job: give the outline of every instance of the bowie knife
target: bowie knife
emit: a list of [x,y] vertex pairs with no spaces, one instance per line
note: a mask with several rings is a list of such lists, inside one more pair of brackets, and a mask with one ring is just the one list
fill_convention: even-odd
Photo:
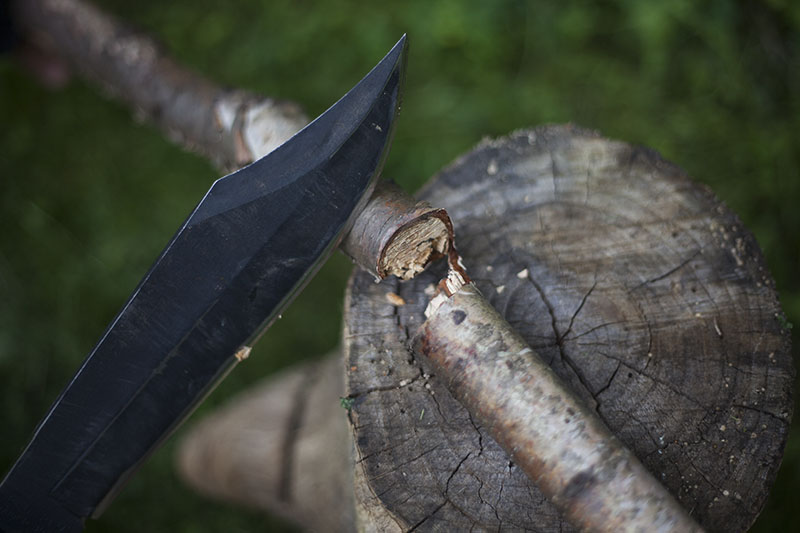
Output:
[[295,296],[337,246],[374,187],[390,145],[404,80],[405,35],[371,72],[333,106],[280,147],[254,163],[215,182],[160,255],[36,429],[32,439],[0,485],[0,531],[81,531],[86,518],[98,516],[130,475],[211,390]]

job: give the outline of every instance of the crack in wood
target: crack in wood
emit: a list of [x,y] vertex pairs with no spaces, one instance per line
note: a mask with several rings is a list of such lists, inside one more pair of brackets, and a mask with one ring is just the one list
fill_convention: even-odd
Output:
[[394,391],[411,385],[424,378],[424,375],[420,369],[420,374],[409,379],[400,381],[391,385],[379,386],[374,387],[361,391],[352,392],[345,397],[349,399],[356,399],[366,395],[378,392]]
[[587,300],[597,286],[598,283],[596,278],[592,285],[582,298],[580,303],[575,311],[572,315],[567,329],[564,334],[559,337],[559,343],[562,343],[572,330],[573,325],[575,320],[577,316],[583,308]]
[[632,292],[637,290],[643,286],[663,280],[682,269],[685,266],[702,253],[702,249],[697,249],[688,257],[676,266],[661,274],[645,281],[629,290]]
[[617,361],[617,365],[615,369],[605,385],[600,389],[597,392],[594,396],[597,403],[596,410],[600,411],[602,402],[599,397],[610,387],[619,370],[622,365],[622,361]]
[[731,407],[755,412],[768,417],[772,418],[776,420],[783,426],[789,426],[790,422],[788,413],[782,414],[778,414],[751,406],[749,406],[742,404],[732,404]]
[[419,521],[413,526],[410,529],[406,530],[406,533],[410,533],[417,530],[421,526],[428,520],[434,516],[437,513],[449,502],[446,498],[442,503],[437,506],[433,511]]
[[299,437],[300,431],[307,406],[308,390],[313,387],[320,375],[318,364],[309,368],[303,380],[299,380],[294,391],[292,405],[289,415],[286,420],[284,433],[280,451],[282,458],[280,471],[277,478],[278,487],[277,491],[278,499],[285,502],[290,502],[292,498],[293,473],[295,465],[295,453],[297,448],[296,444]]
[[[585,377],[578,367],[572,360],[565,348],[563,338],[558,329],[556,313],[555,309],[550,302],[543,289],[533,278],[533,275],[526,278],[528,282],[534,286],[542,301],[545,305],[551,318],[551,324],[555,337],[561,359],[573,373],[577,378],[579,382],[589,396],[593,398],[592,390],[585,378]],[[598,412],[598,415],[607,423],[602,414]],[[595,401],[595,411],[596,409],[596,399]]]
[[368,454],[363,455],[357,458],[356,459],[355,463],[359,464],[373,457],[386,452],[394,449],[402,445],[415,439],[415,437],[408,437],[410,438],[397,442],[393,442],[382,448],[378,450],[373,451]]
[[605,322],[596,326],[592,327],[588,330],[579,334],[569,337],[565,334],[564,341],[573,341],[592,333],[600,329],[606,328],[610,326],[622,324],[627,323],[624,321],[613,321],[609,322]]
[[[763,290],[748,290],[746,273],[721,252],[706,237],[710,222],[729,228],[732,216],[711,194],[696,194],[697,189],[681,172],[652,152],[560,127],[554,137],[540,136],[534,146],[513,136],[505,141],[504,157],[478,150],[473,162],[480,170],[496,159],[498,175],[485,185],[469,168],[471,155],[450,167],[424,195],[433,204],[444,205],[458,222],[461,245],[469,263],[494,267],[479,270],[476,277],[502,313],[582,392],[592,395],[586,400],[609,418],[603,420],[647,461],[666,485],[672,488],[710,529],[726,527],[734,531],[747,526],[763,502],[764,487],[774,478],[776,447],[784,438],[785,421],[775,408],[786,395],[786,357],[779,333],[746,325],[769,320],[776,301]],[[408,509],[408,522],[420,530],[451,526],[459,530],[534,527],[546,532],[570,529],[530,483],[510,484],[514,473],[484,439],[476,420],[459,419],[447,393],[433,397],[439,417],[447,413],[438,430],[453,452],[451,466],[463,458],[470,441],[472,454],[450,481],[448,499],[440,501],[431,487],[429,504],[437,509],[420,520],[420,509]],[[716,429],[733,400],[753,413],[733,411],[745,425],[768,424],[772,443],[752,438],[742,425],[719,436]],[[710,510],[706,507],[719,492],[695,470],[698,465],[710,480],[728,488],[721,478],[735,471],[738,492],[756,500],[744,509],[721,497]],[[750,453],[768,453],[769,477],[758,465],[726,468],[730,449],[739,445]],[[530,157],[540,157],[549,169],[530,166],[535,176],[508,174],[506,166]],[[402,335],[415,331],[414,309],[407,306],[385,326],[387,333],[399,319]],[[530,293],[513,294],[508,289],[525,286],[514,274],[525,266],[533,277]],[[407,302],[422,292],[425,283],[412,280],[402,287]],[[457,481],[480,490],[470,501]],[[417,408],[423,396],[401,394]],[[499,479],[484,469],[503,470],[501,497]],[[453,500],[471,509],[466,520]],[[472,477],[460,478],[467,464],[474,469]],[[427,469],[436,463],[431,455],[421,459]],[[593,161],[603,163],[602,172],[592,172]],[[623,201],[605,206],[600,203],[614,197]],[[624,381],[623,373],[637,374],[636,380]],[[503,294],[493,290],[502,283],[508,287]],[[531,507],[510,503],[530,499]],[[411,359],[408,364],[425,366],[425,361]],[[688,486],[695,480],[702,484],[698,490]],[[655,285],[645,291],[635,290],[649,283]],[[596,150],[604,151],[597,160],[591,159]],[[670,435],[665,444],[658,439],[661,434]],[[414,425],[399,430],[417,432]],[[690,454],[694,467],[683,457]],[[770,287],[768,278],[759,287]],[[742,456],[736,465],[747,465]]]
[[468,418],[471,424],[478,436],[478,445],[479,449],[478,456],[479,457],[483,454],[484,450],[483,439],[483,435],[480,429],[474,420],[471,413],[467,412]]

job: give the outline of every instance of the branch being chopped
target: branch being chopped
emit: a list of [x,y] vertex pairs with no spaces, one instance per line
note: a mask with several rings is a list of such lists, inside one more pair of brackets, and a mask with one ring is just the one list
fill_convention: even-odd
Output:
[[378,280],[394,275],[403,280],[411,279],[433,261],[447,254],[453,238],[452,224],[445,210],[434,208],[426,202],[418,202],[394,183],[385,181],[378,185],[369,203],[356,220],[353,227],[342,244],[343,251],[365,270],[371,273]]
[[[404,280],[414,276],[430,262],[446,254],[451,269],[425,312],[427,317],[414,339],[415,349],[428,357],[450,390],[486,428],[511,457],[576,526],[595,531],[644,530],[700,531],[699,526],[590,411],[579,401],[472,285],[453,246],[453,227],[445,211],[417,202],[394,185],[382,184],[356,221],[343,246],[350,256],[379,280],[392,274]],[[61,54],[86,76],[163,128],[174,142],[210,157],[224,170],[235,169],[269,153],[305,125],[308,120],[297,105],[265,98],[243,91],[224,89],[173,61],[152,38],[129,29],[114,18],[79,0],[18,0],[13,3],[17,22],[30,39]]]

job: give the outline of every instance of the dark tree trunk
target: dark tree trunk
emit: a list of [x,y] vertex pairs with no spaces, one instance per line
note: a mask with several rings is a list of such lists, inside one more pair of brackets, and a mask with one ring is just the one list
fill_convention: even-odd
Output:
[[[453,220],[459,252],[482,293],[705,528],[716,531],[743,531],[750,526],[762,508],[780,462],[789,427],[793,377],[788,332],[783,329],[778,301],[758,246],[739,220],[705,187],[689,180],[679,169],[652,152],[568,126],[553,126],[515,133],[507,139],[483,143],[440,174],[420,195],[433,205],[446,208]],[[426,290],[440,278],[442,271],[423,274],[403,285],[393,280],[376,285],[368,274],[355,272],[348,291],[344,345],[355,451],[356,505],[360,525],[369,529],[467,530],[504,528],[555,531],[571,528],[531,482],[447,390],[428,362],[409,348],[409,341],[425,318]]]

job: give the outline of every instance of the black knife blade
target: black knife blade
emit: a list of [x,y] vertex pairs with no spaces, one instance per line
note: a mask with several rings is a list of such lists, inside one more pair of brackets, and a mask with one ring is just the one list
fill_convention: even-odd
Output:
[[230,369],[305,284],[334,249],[373,188],[390,145],[403,83],[406,41],[404,36],[371,72],[333,106],[279,148],[253,164],[216,181],[161,254],[37,428],[32,439],[0,486],[0,531],[80,531],[87,516],[97,517],[129,476]]

